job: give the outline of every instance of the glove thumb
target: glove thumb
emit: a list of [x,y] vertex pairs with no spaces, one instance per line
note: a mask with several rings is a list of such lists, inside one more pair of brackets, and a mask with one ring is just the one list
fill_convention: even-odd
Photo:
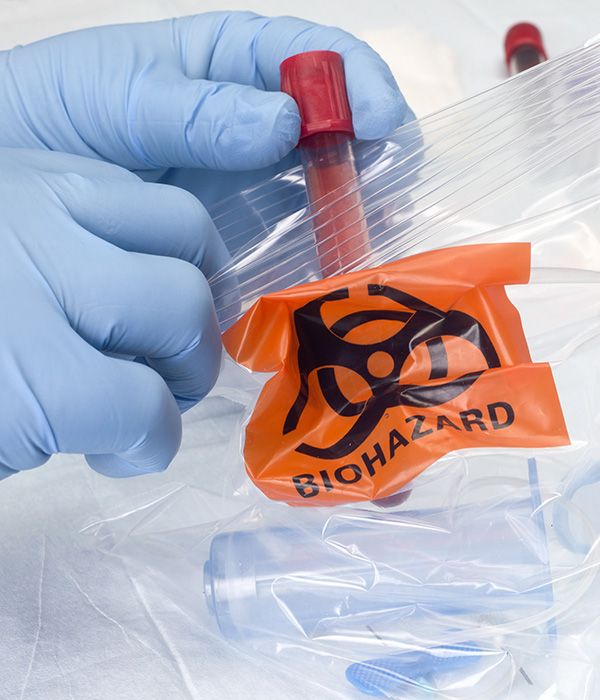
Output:
[[176,75],[162,81],[152,79],[141,81],[137,98],[133,103],[128,126],[131,138],[139,160],[149,168],[170,167],[184,167],[226,170],[247,170],[265,167],[282,159],[297,143],[299,137],[300,119],[296,103],[282,92],[267,92],[248,86],[204,80],[192,80]]

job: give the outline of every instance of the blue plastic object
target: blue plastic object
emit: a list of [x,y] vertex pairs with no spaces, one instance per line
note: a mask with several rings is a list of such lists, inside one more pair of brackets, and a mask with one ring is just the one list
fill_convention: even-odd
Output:
[[[469,642],[461,645],[440,645],[425,649],[390,655],[381,658],[355,663],[349,666],[346,672],[346,678],[352,685],[365,694],[377,697],[397,697],[400,692],[408,692],[416,687],[429,690],[437,675],[464,671],[480,662],[484,656],[489,655],[490,651]],[[494,649],[491,653],[497,655],[498,651]]]

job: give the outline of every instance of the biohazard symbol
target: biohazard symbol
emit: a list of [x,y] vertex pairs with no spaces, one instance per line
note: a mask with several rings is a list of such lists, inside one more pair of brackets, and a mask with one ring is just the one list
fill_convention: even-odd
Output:
[[[345,315],[328,328],[320,313],[324,304],[350,298],[348,288],[342,288],[310,301],[294,313],[294,323],[299,344],[298,359],[300,386],[297,397],[287,415],[283,428],[284,436],[296,429],[309,397],[309,375],[316,370],[320,388],[326,403],[340,416],[358,418],[346,434],[328,447],[319,447],[303,442],[296,447],[297,452],[323,459],[336,459],[348,455],[368,438],[388,409],[400,406],[427,408],[446,403],[471,387],[485,370],[472,371],[441,384],[400,384],[401,371],[410,355],[421,343],[426,345],[431,365],[429,380],[439,380],[448,376],[448,357],[443,338],[448,336],[460,338],[474,345],[482,354],[488,369],[500,367],[500,359],[488,334],[480,322],[468,314],[457,310],[444,311],[405,292],[387,285],[368,284],[368,297],[385,297],[402,306],[402,310],[370,309]],[[367,345],[348,342],[345,337],[353,330],[364,324],[383,320],[400,321],[404,325],[388,339]],[[354,402],[345,396],[336,380],[334,367],[343,367],[359,374],[369,385],[372,396],[365,401]],[[389,357],[389,372],[384,377],[374,374],[371,360],[375,353]]]
[[268,497],[299,505],[331,505],[392,497],[438,459],[459,450],[553,447],[570,443],[551,368],[547,363],[532,360],[518,310],[505,287],[529,283],[531,247],[525,243],[464,245],[425,252],[378,267],[320,280],[262,296],[224,335],[224,344],[232,359],[257,374],[259,390],[244,430],[243,456],[249,476]]

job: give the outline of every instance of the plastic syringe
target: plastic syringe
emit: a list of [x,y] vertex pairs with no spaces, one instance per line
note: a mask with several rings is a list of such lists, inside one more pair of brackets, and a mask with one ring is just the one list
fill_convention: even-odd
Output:
[[354,137],[351,112],[347,96],[342,55],[331,51],[310,51],[292,56],[281,63],[281,89],[297,101],[301,119],[301,132],[298,146],[305,172],[306,186],[313,219],[318,258],[323,276],[328,277],[350,269],[363,260],[369,250],[369,238],[358,183],[352,144]]

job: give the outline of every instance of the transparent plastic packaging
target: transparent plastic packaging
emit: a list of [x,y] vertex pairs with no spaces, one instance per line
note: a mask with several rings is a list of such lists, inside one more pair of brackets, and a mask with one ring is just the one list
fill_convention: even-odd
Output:
[[[593,504],[600,495],[598,483],[587,483],[588,504],[572,498],[576,480],[562,461],[548,454],[526,458],[510,454],[446,458],[435,479],[415,480],[409,502],[390,507],[375,504],[327,509],[296,509],[263,500],[238,502],[238,513],[214,521],[214,502],[204,490],[182,484],[152,492],[84,528],[108,561],[124,567],[156,629],[156,638],[143,640],[155,653],[162,653],[172,625],[180,625],[201,637],[225,638],[242,658],[250,658],[270,672],[278,669],[316,698],[484,698],[491,700],[540,699],[553,695],[593,700],[599,689],[597,646],[600,640],[597,610],[600,519]],[[599,462],[599,451],[569,465],[584,470],[587,457]],[[124,629],[136,630],[134,620],[124,622]]]
[[[600,415],[600,44],[540,65],[479,96],[401,129],[385,142],[354,145],[356,172],[335,198],[309,203],[300,166],[220,204],[215,219],[232,253],[232,262],[211,281],[229,355],[211,400],[226,399],[240,406],[238,430],[214,464],[201,465],[202,485],[177,484],[124,505],[83,528],[107,558],[125,567],[157,629],[151,648],[161,651],[169,625],[187,624],[198,634],[227,640],[241,654],[268,668],[276,667],[318,698],[499,699],[600,698],[599,538]],[[295,312],[322,295],[346,288],[351,302],[362,289],[379,292],[388,285],[403,290],[402,309],[384,299],[370,325],[407,324],[435,313],[411,337],[408,355],[415,355],[403,378],[411,410],[391,405],[370,426],[378,441],[365,442],[366,457],[311,474],[321,496],[342,495],[312,508],[289,507],[307,504],[292,480],[302,452],[284,454],[280,472],[268,472],[273,463],[248,464],[247,437],[257,449],[270,445],[272,426],[284,421],[276,402],[298,395],[300,374],[292,374],[302,344],[293,333]],[[318,418],[302,435],[307,445],[331,445],[326,411],[337,405],[342,426],[352,426],[380,384],[364,385],[330,365],[343,398],[328,402],[312,377],[298,423]],[[323,274],[318,249],[345,230],[356,232],[344,240],[353,254],[331,278]],[[329,314],[328,329],[364,309],[362,296],[356,308]],[[432,404],[430,393],[448,385],[459,393]],[[448,319],[466,316],[472,320],[449,334]],[[259,352],[268,354],[260,370],[247,371]],[[357,206],[335,207],[355,195]],[[379,488],[359,490],[369,477]],[[286,370],[294,382],[277,385]]]
[[[313,653],[334,656],[339,665],[346,663],[345,675],[349,684],[369,695],[395,697],[416,689],[443,694],[459,687],[466,674],[488,676],[475,693],[503,691],[512,683],[515,659],[497,640],[532,630],[544,638],[547,652],[551,652],[556,632],[556,617],[591,585],[596,571],[585,572],[585,566],[598,566],[597,554],[586,558],[557,543],[555,533],[547,534],[546,518],[553,529],[552,511],[566,516],[582,533],[588,549],[594,545],[594,535],[564,500],[542,505],[534,459],[529,460],[529,493],[526,482],[512,480],[513,492],[487,496],[489,485],[472,483],[471,501],[448,507],[381,512],[347,509],[315,517],[298,515],[294,525],[255,527],[221,533],[213,539],[203,575],[207,604],[222,634],[232,641],[272,652],[305,647]],[[554,556],[554,581],[550,568],[550,548]]]
[[[358,176],[352,187],[360,193],[372,249],[339,272],[375,266],[422,250],[452,245],[473,234],[488,231],[596,194],[598,139],[598,70],[600,66],[600,50],[597,43],[523,73],[487,92],[403,128],[385,142],[358,143],[354,149]],[[223,326],[227,327],[262,295],[322,278],[315,250],[315,215],[309,210],[300,166],[219,204],[212,212],[220,232],[234,254],[232,262],[212,279],[215,301]],[[328,202],[319,213],[319,225],[330,220]],[[235,283],[237,295],[232,301],[231,288]],[[353,221],[361,219],[362,211],[357,211]],[[348,197],[348,186],[340,196]]]

